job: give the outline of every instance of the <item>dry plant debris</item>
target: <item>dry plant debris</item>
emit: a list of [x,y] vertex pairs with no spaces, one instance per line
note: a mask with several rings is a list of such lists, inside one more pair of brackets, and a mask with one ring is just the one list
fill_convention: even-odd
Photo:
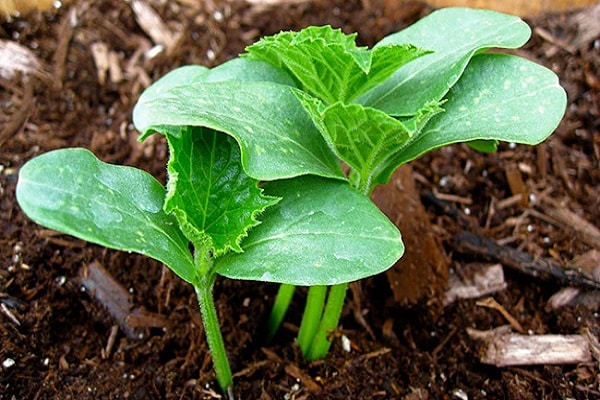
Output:
[[512,333],[510,327],[501,327],[488,331],[481,331],[467,327],[468,334],[473,338],[483,342],[480,358],[481,362],[499,367],[530,365],[559,364],[571,364],[588,363],[592,361],[592,357],[588,339],[583,335],[528,335]]

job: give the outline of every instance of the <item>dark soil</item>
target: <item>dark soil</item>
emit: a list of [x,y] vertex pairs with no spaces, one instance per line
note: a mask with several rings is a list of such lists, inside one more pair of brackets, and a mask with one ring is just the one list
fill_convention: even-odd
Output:
[[[12,40],[32,50],[42,64],[41,73],[0,80],[0,364],[0,399],[182,399],[219,398],[193,290],[156,262],[137,255],[111,251],[44,229],[25,218],[15,201],[14,192],[20,166],[34,156],[56,148],[78,146],[88,148],[105,161],[140,167],[165,180],[166,146],[158,136],[140,145],[131,123],[131,110],[144,86],[179,65],[195,63],[212,66],[234,57],[260,36],[314,24],[328,24],[359,33],[360,44],[369,45],[432,11],[418,3],[383,10],[378,1],[331,1],[261,10],[238,1],[156,2],[152,4],[173,31],[186,32],[169,52],[146,60],[141,53],[152,46],[126,1],[78,1],[56,10],[32,14],[0,24],[0,39]],[[476,305],[476,300],[460,300],[444,308],[434,299],[400,307],[383,275],[361,282],[362,290],[352,291],[337,335],[350,338],[353,351],[345,353],[337,336],[330,355],[323,362],[304,362],[292,340],[303,306],[304,290],[295,299],[283,329],[272,344],[264,348],[260,334],[277,286],[219,279],[214,294],[235,378],[235,395],[242,399],[356,399],[379,398],[414,399],[600,399],[600,378],[597,362],[498,368],[479,363],[479,344],[469,337],[466,328],[489,329],[508,323],[498,311]],[[466,229],[539,257],[551,258],[565,265],[599,247],[597,242],[581,233],[576,220],[558,220],[548,215],[548,204],[570,211],[596,227],[600,226],[600,74],[600,42],[596,36],[576,46],[573,42],[579,33],[569,14],[548,14],[528,21],[536,30],[529,44],[518,53],[554,69],[568,93],[569,105],[563,122],[549,140],[535,148],[503,144],[498,153],[483,156],[461,145],[438,150],[411,164],[419,192],[452,195],[447,204],[462,216],[463,223],[438,207],[425,202],[433,233],[443,244],[452,268],[487,260],[455,251],[453,235]],[[588,331],[597,338],[600,328],[597,303],[552,309],[546,306],[550,297],[565,285],[555,280],[541,280],[506,268],[507,289],[492,296],[531,334],[576,334]],[[147,318],[156,318],[158,328],[145,328],[142,340],[127,337],[104,307],[82,288],[80,270],[98,262],[130,293],[131,304]],[[92,43],[104,43],[116,54],[124,75],[121,81],[99,83],[98,70],[91,55]],[[525,193],[535,195],[536,202],[497,204],[515,194],[506,176],[514,176],[514,167],[524,183]],[[374,333],[370,334],[355,316],[360,314]]]

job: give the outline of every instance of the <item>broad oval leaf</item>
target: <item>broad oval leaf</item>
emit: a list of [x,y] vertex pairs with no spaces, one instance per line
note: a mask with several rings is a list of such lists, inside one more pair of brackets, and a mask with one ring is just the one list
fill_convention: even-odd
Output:
[[40,225],[110,248],[140,253],[163,262],[185,281],[193,282],[197,279],[187,239],[178,228],[175,218],[165,214],[162,209],[166,191],[157,180],[144,171],[130,167],[111,165],[100,161],[86,149],[62,149],[43,154],[27,162],[20,170],[16,193],[18,203],[27,216]]
[[403,66],[384,82],[357,99],[359,103],[379,109],[396,116],[410,116],[415,114],[425,103],[442,99],[451,87],[458,81],[472,56],[481,51],[492,48],[519,48],[529,39],[531,32],[527,24],[517,17],[492,11],[463,8],[445,8],[434,12],[403,30],[384,38],[377,46],[407,43],[434,51]]
[[144,90],[140,96],[140,99],[151,99],[160,96],[161,93],[175,87],[188,85],[195,82],[203,82],[206,78],[211,69],[200,65],[187,65],[174,69],[163,76]]
[[215,272],[230,278],[284,283],[296,285],[332,285],[361,279],[384,271],[393,265],[403,254],[404,248],[399,231],[379,209],[368,198],[343,182],[314,176],[307,176],[286,180],[276,181],[265,184],[265,193],[283,198],[278,204],[266,210],[262,218],[264,222],[250,231],[248,237],[242,241],[243,253],[229,253],[215,261]]
[[[139,102],[146,102],[158,97],[164,92],[179,86],[184,86],[200,82],[239,81],[265,81],[284,84],[285,85],[294,85],[294,81],[282,70],[277,68],[266,62],[255,60],[236,58],[211,69],[200,65],[188,65],[177,68],[169,72],[160,78],[146,89],[140,96]],[[137,122],[145,125],[142,120]],[[143,135],[140,140],[144,139]]]
[[204,128],[192,127],[182,127],[179,136],[168,135],[168,139],[171,156],[168,165],[169,180],[167,186],[168,190],[164,208],[166,212],[175,214],[183,232],[196,248],[202,248],[208,236],[215,258],[229,250],[242,251],[239,244],[250,228],[260,223],[255,217],[279,199],[263,195],[257,181],[246,175],[241,166],[238,146],[234,139],[227,135]]
[[285,85],[294,86],[294,80],[284,71],[266,62],[258,60],[254,60],[243,58],[235,58],[209,70],[209,73],[202,78],[204,82],[236,81],[249,82],[271,82]]
[[219,81],[221,82],[204,82],[171,88],[151,98],[141,98],[134,108],[133,119],[136,126],[143,134],[157,130],[167,133],[171,131],[167,126],[204,126],[233,136],[240,145],[242,164],[247,174],[256,179],[269,180],[287,178],[307,174],[312,174],[343,179],[343,174],[336,158],[329,148],[295,95],[291,86],[267,82]]
[[[399,154],[398,162],[407,162],[430,150],[453,143],[475,141],[503,141],[535,145],[547,138],[557,127],[564,114],[566,106],[566,95],[564,90],[559,84],[558,77],[549,69],[519,57],[497,54],[481,54],[474,57],[460,80],[448,94],[447,101],[444,105],[445,112],[437,115],[425,127],[422,133],[409,142]],[[489,143],[485,145],[488,149],[494,143]]]

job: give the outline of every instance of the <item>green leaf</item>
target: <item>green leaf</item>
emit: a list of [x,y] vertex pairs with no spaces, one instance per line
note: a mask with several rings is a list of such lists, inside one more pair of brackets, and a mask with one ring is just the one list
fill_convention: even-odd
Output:
[[284,85],[295,86],[294,80],[284,71],[268,63],[263,61],[240,58],[235,58],[209,70],[209,72],[204,78],[204,82],[236,81],[249,82],[269,82],[278,83]]
[[411,134],[401,122],[376,109],[363,107],[357,104],[346,105],[337,103],[332,106],[328,107],[322,115],[323,124],[325,128],[324,134],[326,139],[333,147],[337,155],[353,169],[360,177],[359,181],[363,183],[366,187],[359,187],[360,192],[369,192],[373,181],[373,176],[382,163],[392,155],[410,138]]
[[356,104],[343,104],[339,102],[331,106],[326,107],[316,99],[298,92],[299,97],[335,154],[352,169],[351,179],[362,193],[369,193],[376,184],[385,184],[391,174],[399,165],[396,160],[398,152],[411,137],[418,134],[428,121],[441,110],[438,104],[427,104],[416,117],[400,121],[379,110]]
[[188,85],[197,82],[201,82],[205,81],[210,71],[208,68],[198,65],[189,65],[180,67],[164,75],[142,92],[140,99],[151,99],[160,96],[161,93],[175,87]]
[[86,149],[64,149],[46,153],[27,162],[20,170],[16,193],[18,203],[28,217],[43,226],[110,248],[140,253],[163,262],[185,281],[192,282],[197,278],[187,240],[178,228],[175,219],[165,214],[162,209],[166,191],[159,182],[144,171],[130,167],[110,165],[100,161]]
[[210,239],[215,258],[230,250],[241,252],[239,244],[250,228],[258,225],[257,215],[277,202],[277,198],[263,195],[257,181],[246,175],[240,163],[239,149],[233,138],[209,129],[194,127],[182,127],[179,136],[168,136],[171,157],[168,166],[169,177],[168,190],[164,208],[166,212],[175,214],[184,233],[191,242],[198,248],[204,247],[205,242]]
[[403,66],[394,73],[389,79],[360,97],[356,102],[382,110],[392,115],[403,116],[414,115],[426,102],[441,100],[452,86],[458,81],[472,56],[489,48],[519,48],[530,38],[530,27],[517,17],[486,10],[479,10],[463,8],[445,8],[434,12],[407,28],[385,38],[374,47],[408,43],[434,51]]
[[346,35],[339,29],[334,29],[329,26],[316,27],[312,26],[297,32],[284,32],[263,39],[247,48],[248,57],[266,61],[288,72],[297,79],[302,90],[330,105],[337,101],[348,102],[382,82],[401,66],[427,53],[409,44],[382,46],[372,51],[355,45],[356,34]]
[[312,176],[270,182],[265,185],[265,193],[283,198],[279,203],[265,211],[262,224],[251,230],[248,236],[242,243],[243,253],[230,253],[216,260],[215,272],[230,278],[285,283],[297,285],[331,285],[357,280],[382,272],[394,264],[402,256],[404,249],[399,231],[379,209],[366,197],[343,182]]
[[328,177],[344,178],[337,160],[292,91],[290,86],[267,82],[252,82],[222,81],[220,82],[194,83],[189,85],[171,88],[151,98],[142,98],[136,105],[133,112],[133,119],[137,129],[144,134],[157,130],[165,134],[171,131],[167,126],[204,126],[233,136],[237,141],[241,150],[242,164],[247,174],[256,179],[267,180],[286,178],[307,174],[312,174]]
[[534,145],[539,143],[549,136],[558,125],[564,114],[566,106],[566,95],[556,76],[551,70],[519,57],[497,54],[482,54],[474,57],[460,80],[451,90],[444,105],[445,112],[437,115],[425,127],[422,133],[409,142],[402,150],[399,161],[407,162],[430,150],[453,143],[485,140],[490,141],[504,141]]
[[471,141],[467,142],[467,145],[473,149],[480,152],[485,153],[492,153],[496,151],[498,146],[498,141],[496,140],[473,140],[475,141]]
[[[254,60],[237,58],[226,62],[212,69],[207,68],[199,65],[190,65],[177,68],[164,75],[145,90],[140,97],[139,102],[147,102],[161,95],[162,93],[175,87],[188,85],[201,82],[242,81],[248,82],[253,81],[257,82],[261,81],[265,81],[289,85],[294,85],[294,81],[283,71],[265,62]],[[140,140],[144,140],[143,136]]]

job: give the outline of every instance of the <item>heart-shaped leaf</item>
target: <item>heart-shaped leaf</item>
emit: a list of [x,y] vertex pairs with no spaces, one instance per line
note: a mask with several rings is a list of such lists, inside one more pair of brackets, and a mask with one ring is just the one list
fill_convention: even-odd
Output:
[[297,285],[331,285],[357,280],[382,272],[394,264],[402,256],[404,249],[399,231],[379,209],[366,197],[343,182],[314,176],[307,176],[286,180],[270,182],[265,185],[265,193],[283,198],[278,204],[267,209],[262,218],[264,222],[250,231],[248,237],[242,241],[243,253],[229,253],[215,260],[215,272],[230,278],[285,283]]
[[157,180],[144,171],[130,167],[111,165],[100,161],[86,149],[62,149],[43,154],[27,162],[20,170],[16,193],[18,203],[28,217],[41,225],[106,247],[143,254],[165,263],[186,282],[196,281],[196,273],[187,240],[178,227],[176,220],[162,210],[166,190]]
[[240,163],[239,148],[233,138],[206,128],[194,127],[182,127],[178,136],[168,135],[171,156],[168,166],[169,177],[168,192],[165,202],[165,211],[175,214],[184,233],[197,248],[203,247],[209,238],[215,258],[231,249],[241,253],[239,243],[249,229],[259,223],[256,216],[279,199],[263,195],[257,181],[246,175]]
[[334,29],[329,26],[313,27],[297,32],[284,32],[264,38],[247,48],[248,56],[254,59],[266,61],[288,72],[297,79],[302,90],[329,105],[339,101],[348,102],[382,82],[401,66],[427,53],[409,44],[398,45],[392,44],[371,50],[356,46],[355,41],[356,34],[346,35],[339,29]]

